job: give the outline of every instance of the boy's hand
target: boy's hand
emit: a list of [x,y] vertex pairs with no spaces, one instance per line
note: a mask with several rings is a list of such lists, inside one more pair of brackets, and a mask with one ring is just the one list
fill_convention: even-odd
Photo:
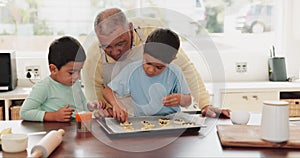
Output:
[[169,94],[171,95],[166,95],[168,96],[164,97],[162,101],[164,106],[176,106],[180,104],[181,100],[181,94]]
[[121,107],[118,105],[114,106],[113,107],[113,117],[117,120],[121,122],[129,121],[128,120],[128,115],[127,111],[125,107]]
[[106,104],[104,102],[100,101],[91,101],[93,102],[89,102],[88,105],[88,109],[92,111],[93,110],[105,109],[106,108]]
[[74,112],[74,109],[69,107],[71,105],[67,105],[63,107],[57,111],[55,113],[56,117],[55,115],[55,121],[62,122],[69,122],[71,120],[73,112]]

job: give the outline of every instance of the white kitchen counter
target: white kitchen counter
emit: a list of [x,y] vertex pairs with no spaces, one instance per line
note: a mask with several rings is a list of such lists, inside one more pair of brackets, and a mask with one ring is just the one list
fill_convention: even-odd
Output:
[[260,107],[264,99],[265,100],[280,100],[280,92],[289,92],[300,91],[300,81],[292,82],[281,82],[259,81],[254,82],[232,82],[220,83],[222,82],[214,83],[207,83],[205,84],[208,91],[212,97],[212,104],[218,107],[230,108],[234,109],[235,108],[245,106],[242,108],[246,109],[246,107],[254,107],[249,109],[250,110],[261,111],[256,107]]
[[31,90],[31,88],[29,87],[17,87],[17,88],[11,91],[4,92],[0,92],[0,100],[11,99],[22,99],[26,98],[29,94]]
[[215,92],[215,90],[221,91],[225,91],[229,90],[231,91],[236,90],[240,91],[241,90],[259,90],[257,89],[266,90],[296,90],[296,89],[300,91],[300,83],[299,81],[293,82],[274,82],[266,81],[262,81],[260,82],[231,82],[219,83],[221,82],[215,83],[207,83],[205,84],[208,91],[213,92]]

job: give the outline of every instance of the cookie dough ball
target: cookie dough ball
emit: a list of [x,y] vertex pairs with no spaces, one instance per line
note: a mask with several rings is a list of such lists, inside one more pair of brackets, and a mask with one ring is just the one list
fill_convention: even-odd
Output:
[[165,126],[169,124],[170,120],[169,118],[161,118],[158,120],[158,124],[161,126]]
[[195,126],[195,122],[185,122],[187,123],[183,123],[182,125],[189,126]]
[[186,122],[184,120],[180,119],[176,119],[175,118],[174,123],[178,125],[182,125]]
[[156,126],[152,123],[148,121],[141,121],[142,126],[143,124],[142,130],[151,129],[155,127]]
[[132,123],[130,122],[122,122],[124,123],[120,123],[120,126],[124,127],[131,126],[132,126]]

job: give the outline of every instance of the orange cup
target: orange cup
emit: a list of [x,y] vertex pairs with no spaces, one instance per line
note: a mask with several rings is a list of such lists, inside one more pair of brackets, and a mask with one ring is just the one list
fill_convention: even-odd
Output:
[[77,131],[80,132],[88,132],[90,128],[91,124],[92,116],[92,112],[88,112],[82,111],[84,112],[80,112],[76,113],[75,119],[76,121]]

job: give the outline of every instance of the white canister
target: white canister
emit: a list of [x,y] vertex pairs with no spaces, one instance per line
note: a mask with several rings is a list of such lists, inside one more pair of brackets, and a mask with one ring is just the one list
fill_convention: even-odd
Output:
[[267,141],[274,142],[281,142],[288,141],[289,137],[289,111],[288,102],[282,101],[275,101],[271,100],[273,101],[264,101],[262,116],[261,127],[261,138]]

